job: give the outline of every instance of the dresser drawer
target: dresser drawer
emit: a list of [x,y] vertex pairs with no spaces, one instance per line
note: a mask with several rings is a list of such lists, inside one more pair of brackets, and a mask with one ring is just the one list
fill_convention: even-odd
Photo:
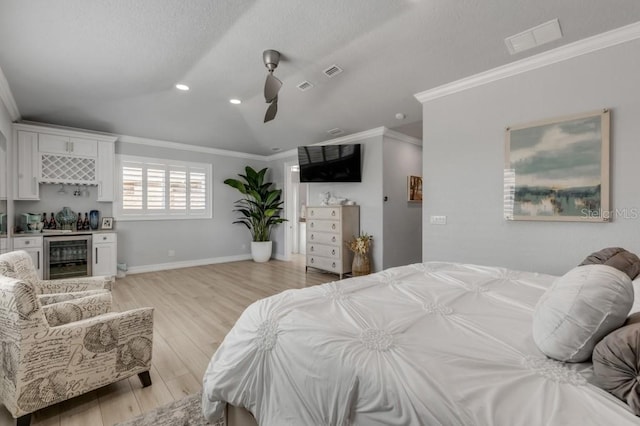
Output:
[[323,245],[324,244],[307,243],[307,254],[318,256],[322,256],[332,258],[340,258],[341,254],[341,250],[339,246]]
[[313,231],[326,232],[339,232],[340,228],[340,224],[338,221],[326,220],[307,220],[308,228],[308,233]]
[[307,210],[307,219],[315,219],[313,218],[321,219],[334,219],[339,220],[341,216],[340,214],[341,210],[339,207],[309,207]]
[[342,273],[342,263],[340,259],[333,259],[321,257],[313,255],[307,254],[307,266],[314,267],[325,270],[330,271],[337,273]]
[[14,249],[37,248],[41,248],[43,245],[43,241],[42,237],[15,237],[13,241]]
[[308,232],[307,242],[314,243],[341,245],[342,242],[339,239],[339,235],[335,233],[319,232]]

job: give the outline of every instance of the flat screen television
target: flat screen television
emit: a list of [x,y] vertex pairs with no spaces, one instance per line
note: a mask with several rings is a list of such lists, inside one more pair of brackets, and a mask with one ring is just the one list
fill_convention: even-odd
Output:
[[317,145],[309,146],[302,146],[298,147],[298,156],[300,171],[300,182],[361,182],[361,144],[346,144],[342,145],[329,145],[321,146]]

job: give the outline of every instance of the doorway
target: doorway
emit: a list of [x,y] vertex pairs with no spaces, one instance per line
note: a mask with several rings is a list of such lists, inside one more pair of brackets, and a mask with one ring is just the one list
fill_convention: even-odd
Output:
[[292,256],[299,255],[304,255],[306,252],[306,226],[304,217],[308,196],[308,184],[304,183],[300,183],[298,161],[291,161],[284,164],[284,169],[285,183],[284,187],[285,197],[285,216],[287,219],[285,230],[285,235],[284,254],[285,260],[292,260]]

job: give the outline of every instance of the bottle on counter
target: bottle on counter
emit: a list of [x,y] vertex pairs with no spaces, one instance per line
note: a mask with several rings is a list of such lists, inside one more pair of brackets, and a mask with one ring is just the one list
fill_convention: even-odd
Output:
[[79,211],[78,216],[76,223],[76,230],[82,230],[82,215]]
[[86,211],[84,214],[84,219],[82,223],[82,229],[84,230],[88,230],[90,229],[88,213]]
[[57,227],[54,213],[52,211],[51,214],[51,220],[50,218],[48,229],[54,229],[54,231]]
[[46,229],[48,226],[48,222],[46,217],[46,213],[47,212],[43,213],[41,219],[42,217],[43,229]]

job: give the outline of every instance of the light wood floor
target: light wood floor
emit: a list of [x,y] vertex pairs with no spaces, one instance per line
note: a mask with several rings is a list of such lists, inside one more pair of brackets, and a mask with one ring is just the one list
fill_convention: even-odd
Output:
[[[143,390],[137,376],[119,382],[37,412],[32,417],[32,426],[110,426],[200,390],[202,377],[213,353],[242,312],[252,302],[290,288],[300,288],[336,280],[338,276],[310,270],[305,275],[304,258],[298,255],[293,262],[273,261],[263,264],[246,261],[132,275],[117,280],[113,291],[114,309],[121,311],[144,306],[154,306],[154,334],[151,376],[153,385]],[[15,425],[11,415],[0,405],[0,426]]]

